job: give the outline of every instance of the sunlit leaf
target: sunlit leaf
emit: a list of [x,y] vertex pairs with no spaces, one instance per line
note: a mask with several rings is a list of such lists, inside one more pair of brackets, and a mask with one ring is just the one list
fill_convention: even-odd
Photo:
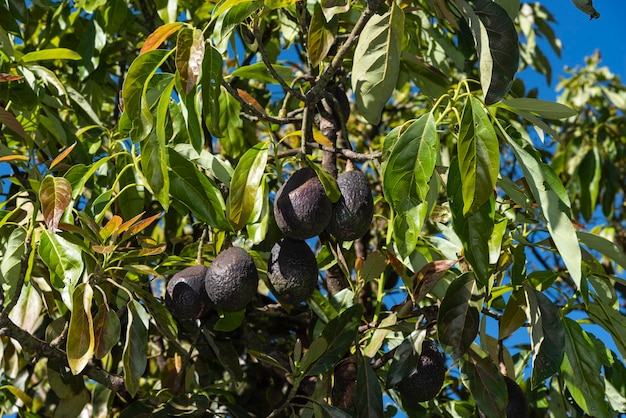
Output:
[[73,295],[73,304],[67,338],[67,354],[69,367],[74,375],[79,374],[93,357],[95,344],[94,327],[91,311],[91,307],[93,295],[93,289],[89,283],[81,283],[75,289]]
[[59,220],[71,202],[72,193],[72,189],[69,181],[62,177],[55,177],[48,175],[42,180],[39,192],[39,198],[41,203],[41,207],[46,225],[52,233],[58,231]]
[[[272,84],[277,84],[278,82],[268,71],[264,64],[262,62],[258,62],[245,66],[240,67],[231,73],[230,73],[229,77],[236,77],[255,80]],[[273,69],[275,70],[279,77],[289,84],[293,81],[294,77],[292,68],[284,65],[272,64]]]
[[78,53],[72,50],[65,48],[51,48],[37,51],[29,52],[23,55],[19,61],[23,64],[33,63],[34,62],[46,60],[54,60],[58,59],[63,60],[80,60],[83,58]]
[[205,119],[207,128],[211,134],[218,137],[222,136],[219,123],[220,117],[220,107],[219,103],[221,91],[223,58],[220,53],[213,46],[209,46],[204,56],[202,67],[202,73],[203,75],[201,80],[203,105],[203,115]]
[[603,303],[597,302],[590,302],[587,307],[587,311],[590,317],[595,323],[600,325],[609,332],[618,350],[623,357],[626,357],[626,316],[625,316],[617,310]]
[[119,343],[121,332],[121,324],[116,312],[112,310],[107,306],[101,306],[93,320],[94,324],[94,330],[95,346],[94,353],[96,358],[101,359],[107,354],[108,354],[113,347]]
[[26,133],[23,127],[13,114],[5,110],[4,106],[0,106],[0,124],[4,124],[23,139],[27,138],[26,137]]
[[435,287],[438,282],[452,266],[458,262],[458,260],[436,260],[426,264],[418,272],[413,279],[413,295],[414,303],[417,304]]
[[237,329],[242,323],[245,317],[245,309],[235,311],[224,311],[220,312],[220,317],[215,324],[213,328],[216,331],[228,332]]
[[202,68],[202,64],[204,57],[205,50],[204,43],[204,37],[201,30],[196,28],[182,28],[178,35],[176,49],[176,66],[177,70],[185,89],[185,94],[192,92],[195,87]]
[[228,202],[229,219],[235,230],[241,229],[247,223],[255,203],[255,199],[263,177],[268,156],[269,142],[261,142],[248,150],[240,159],[236,167],[231,181]]
[[143,374],[147,365],[148,343],[148,332],[149,318],[144,308],[136,300],[130,300],[127,306],[127,321],[125,342],[122,356],[124,373],[124,382],[127,390],[133,397],[139,389],[139,379]]
[[364,262],[360,264],[357,270],[361,280],[365,283],[367,283],[379,277],[385,271],[387,264],[387,256],[378,250],[375,250],[368,254],[368,255]]
[[438,327],[438,334],[440,342],[452,348],[453,356],[457,358],[467,351],[477,335],[479,326],[479,312],[472,300],[477,289],[477,283],[472,273],[465,273],[454,280],[448,288],[439,310]]
[[183,26],[183,22],[171,22],[163,25],[159,27],[150,34],[146,39],[140,51],[140,54],[156,49],[169,37],[176,32]]
[[[42,260],[48,267],[50,271],[50,277],[52,285],[58,289],[67,287],[72,291],[82,274],[83,268],[83,262],[80,248],[59,235],[53,234],[46,230],[43,230],[38,248],[38,253]],[[71,307],[71,300],[67,300],[68,307]]]
[[318,164],[314,160],[314,159],[307,155],[306,157],[308,165],[314,170],[324,189],[325,193],[332,203],[336,203],[341,197],[341,193],[337,184],[336,180]]
[[538,116],[548,119],[564,119],[575,116],[579,113],[567,106],[559,103],[531,98],[510,98],[512,99],[503,100],[501,105],[529,112]]
[[355,94],[357,107],[368,122],[374,125],[378,124],[381,118],[381,113],[387,101],[391,96],[396,86],[400,67],[400,58],[404,33],[404,12],[396,3],[392,3],[390,10],[381,15],[375,15],[368,21],[359,38],[354,54],[352,73],[352,88]]
[[308,29],[308,45],[307,52],[309,56],[309,60],[312,67],[317,67],[326,57],[335,39],[334,32],[326,20],[322,7],[319,3],[316,2]]

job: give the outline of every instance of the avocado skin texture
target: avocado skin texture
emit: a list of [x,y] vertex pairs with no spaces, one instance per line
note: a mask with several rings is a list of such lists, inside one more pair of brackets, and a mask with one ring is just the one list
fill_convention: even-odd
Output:
[[208,268],[205,279],[205,287],[210,300],[214,303],[216,307],[225,311],[237,311],[242,309],[252,300],[256,293],[259,279],[257,270],[253,260],[246,250],[238,247],[230,247],[219,254]]
[[298,304],[306,300],[312,293],[317,286],[318,276],[318,271],[316,259],[314,253],[306,242],[287,238],[283,238],[273,246],[268,266],[268,276],[272,292],[280,302],[292,305]]
[[422,344],[422,351],[419,358],[418,366],[412,371],[410,375],[400,382],[396,387],[406,401],[417,403],[427,401],[435,397],[441,389],[444,381],[446,368],[444,355],[440,352],[435,343],[429,340],[425,340]]
[[170,278],[166,287],[165,302],[166,307],[174,317],[183,320],[191,320],[199,318],[205,315],[215,307],[210,300],[206,292],[205,285],[205,276],[208,269],[205,265],[196,265],[183,269]]
[[274,213],[277,225],[285,237],[294,239],[303,240],[319,235],[327,227],[332,211],[332,204],[326,195],[322,185],[313,169],[306,167],[293,173],[287,181],[279,188],[274,201]]
[[326,230],[333,235],[338,241],[351,241],[362,237],[369,229],[372,221],[374,210],[373,199],[369,183],[364,173],[358,170],[344,172],[337,177],[337,184],[341,193],[341,199],[333,204],[332,216]]
[[506,383],[508,398],[508,403],[506,409],[506,418],[524,418],[528,417],[528,404],[524,392],[514,380],[506,376],[503,377]]

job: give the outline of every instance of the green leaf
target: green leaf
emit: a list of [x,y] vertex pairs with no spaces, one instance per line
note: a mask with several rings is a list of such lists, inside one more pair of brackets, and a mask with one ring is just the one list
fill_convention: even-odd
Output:
[[479,358],[476,362],[466,361],[463,365],[463,372],[467,375],[465,379],[475,403],[486,417],[504,417],[508,401],[507,389],[504,380],[497,367],[489,357]]
[[386,377],[386,388],[393,388],[410,375],[413,370],[419,365],[421,350],[425,335],[425,331],[414,331],[403,340],[397,347]]
[[571,214],[569,198],[564,187],[552,169],[527,151],[508,135],[505,136],[517,159],[533,194],[539,205],[546,219],[549,232],[576,286],[580,287],[582,276],[582,256],[575,229],[570,218]]
[[54,177],[50,175],[46,175],[40,184],[39,197],[44,218],[47,228],[53,233],[58,231],[58,225],[61,217],[70,204],[72,196],[72,187],[68,180],[62,177]]
[[108,162],[113,156],[106,156],[99,160],[88,166],[81,164],[76,164],[69,169],[64,176],[70,183],[72,191],[72,199],[77,199],[80,194],[84,191],[85,185],[90,178],[95,174],[100,167]]
[[528,283],[524,283],[524,288],[526,295],[526,313],[530,326],[529,330],[532,342],[533,354],[532,383],[534,388],[542,384],[548,378],[555,374],[561,365],[564,351],[564,331],[558,309],[554,305],[544,294],[534,289]]
[[183,27],[178,34],[176,49],[176,56],[175,61],[178,74],[184,87],[184,92],[187,95],[195,89],[199,75],[200,75],[205,52],[204,41],[204,37],[200,29],[187,27]]
[[525,294],[520,287],[512,292],[507,303],[499,323],[499,332],[498,337],[501,341],[508,337],[525,324],[527,317],[524,308],[526,304],[525,299]]
[[39,61],[46,60],[54,60],[58,59],[65,60],[80,60],[83,58],[78,53],[72,50],[65,48],[51,48],[42,50],[30,52],[23,55],[19,61],[22,64],[27,64]]
[[220,137],[222,136],[219,123],[220,117],[220,105],[219,103],[221,92],[223,59],[220,53],[213,46],[209,46],[204,56],[202,64],[202,77],[201,81],[203,105],[203,113],[206,125],[209,131],[213,136]]
[[387,257],[380,250],[375,250],[368,254],[364,262],[359,265],[358,272],[363,283],[367,283],[379,277],[385,271],[387,264]]
[[395,88],[399,73],[400,65],[400,58],[404,33],[404,12],[396,3],[392,3],[390,10],[381,15],[374,15],[366,24],[360,36],[354,53],[352,73],[352,88],[356,97],[356,106],[366,120],[376,126],[381,120],[381,113],[387,101],[391,96]]
[[76,288],[72,296],[73,302],[67,338],[67,352],[68,362],[70,369],[74,375],[79,374],[87,365],[92,358],[94,354],[95,341],[93,320],[91,312],[91,307],[93,295],[93,289],[89,283],[81,283]]
[[127,317],[126,338],[122,355],[124,375],[124,382],[127,390],[132,397],[137,393],[140,379],[146,369],[148,350],[148,334],[149,318],[144,308],[136,300],[129,300],[127,307]]
[[510,98],[512,99],[503,100],[501,104],[503,107],[516,109],[525,111],[544,118],[558,120],[575,116],[579,113],[565,105],[559,103],[531,98]]
[[597,146],[588,151],[580,162],[578,169],[578,176],[580,180],[580,195],[579,199],[580,211],[586,220],[590,221],[595,211],[598,197],[600,190],[600,183],[602,179],[602,164],[600,155]]
[[460,177],[462,185],[463,207],[463,214],[473,213],[492,197],[499,173],[500,165],[499,145],[497,136],[486,111],[479,101],[475,96],[469,96],[464,107],[457,146],[460,171]]
[[41,236],[37,252],[50,271],[51,285],[57,289],[65,289],[62,295],[67,306],[71,309],[72,304],[72,300],[70,296],[82,274],[84,266],[80,247],[70,242],[58,235],[53,234],[46,230],[43,230]]
[[466,352],[474,340],[478,333],[479,325],[479,312],[472,299],[477,291],[477,285],[473,274],[469,273],[465,273],[453,281],[448,288],[439,310],[438,327],[438,337],[440,342],[451,347],[455,358],[458,358]]
[[377,377],[371,366],[369,358],[364,356],[358,348],[357,350],[357,376],[355,398],[357,417],[372,418],[385,418],[384,408],[383,410],[382,391]]
[[427,215],[428,205],[424,201],[398,213],[393,217],[393,234],[400,257],[409,257],[414,251],[419,239],[422,227]]
[[[315,3],[312,17],[309,25],[307,38],[308,42],[307,52],[309,56],[310,65],[313,67],[318,67],[319,65],[326,57],[335,40],[336,23],[332,29],[331,26],[326,20],[322,7],[319,3]],[[333,20],[330,22],[337,22]]]
[[218,188],[212,180],[205,175],[192,163],[188,161],[170,147],[169,151],[170,170],[169,174],[170,180],[170,192],[174,198],[178,200],[183,204],[200,220],[216,228],[227,230],[229,225],[225,215],[225,205],[221,194]]
[[315,375],[325,372],[334,366],[337,361],[341,359],[346,352],[354,342],[357,334],[363,312],[363,306],[359,304],[350,307],[346,309],[328,323],[325,327],[320,338],[324,338],[328,344],[328,348],[322,357],[317,361],[308,374]]
[[300,369],[303,373],[307,374],[309,371],[311,366],[313,366],[318,359],[325,353],[328,347],[328,344],[325,338],[316,338],[310,345],[308,349],[304,354],[301,360],[300,365]]
[[0,106],[0,123],[5,125],[15,133],[21,137],[22,139],[26,139],[26,133],[23,127],[13,114],[5,110],[4,106]]
[[269,142],[265,141],[257,144],[248,150],[240,159],[235,169],[230,185],[230,192],[228,198],[228,213],[229,219],[234,230],[238,230],[242,228],[246,225],[254,207],[255,203],[267,162],[269,146]]
[[587,312],[592,320],[597,324],[601,326],[609,332],[616,346],[623,358],[626,358],[626,317],[617,310],[604,303],[594,302],[590,302],[587,306]]
[[[170,185],[168,173],[168,155],[166,146],[165,129],[155,129],[141,144],[141,165],[143,174],[156,200],[167,210],[169,206],[169,191]],[[160,97],[157,110],[156,120],[157,126],[166,126],[168,119],[168,109],[174,85],[174,77],[164,90]]]
[[307,155],[306,160],[307,165],[314,170],[324,189],[326,195],[333,204],[339,201],[341,197],[341,193],[338,186],[335,178],[334,178],[318,164],[317,164],[313,158]]
[[242,324],[245,317],[245,309],[235,311],[220,311],[220,316],[218,320],[215,324],[213,328],[216,331],[228,332],[232,331],[236,329]]
[[407,210],[425,200],[429,189],[429,182],[435,168],[439,144],[433,112],[420,117],[404,130],[390,152],[388,157],[383,166],[383,194],[390,205],[397,210]]
[[[263,62],[258,62],[246,66],[240,67],[230,73],[229,78],[235,77],[254,80],[271,84],[278,84],[278,82],[268,71]],[[294,80],[293,68],[285,65],[272,64],[273,69],[275,70],[279,77],[289,84]]]
[[576,321],[568,318],[562,318],[565,330],[565,355],[561,368],[561,372],[566,386],[574,400],[585,412],[591,416],[600,418],[613,416],[608,412],[608,405],[605,399],[605,389],[604,380],[601,372],[602,364],[598,349],[593,343],[588,335]]
[[120,341],[121,329],[121,324],[116,312],[110,309],[105,305],[100,308],[93,321],[95,344],[94,352],[96,358],[101,359],[108,354],[113,347]]
[[590,250],[597,251],[603,255],[617,263],[621,268],[626,269],[626,255],[618,245],[599,235],[594,234],[582,231],[577,231],[577,236],[581,243],[588,247]]
[[5,304],[11,297],[21,273],[21,259],[25,253],[25,249],[26,231],[22,228],[17,227],[13,229],[9,236],[0,235],[0,254],[3,254],[0,258],[0,282],[2,284],[5,295]]

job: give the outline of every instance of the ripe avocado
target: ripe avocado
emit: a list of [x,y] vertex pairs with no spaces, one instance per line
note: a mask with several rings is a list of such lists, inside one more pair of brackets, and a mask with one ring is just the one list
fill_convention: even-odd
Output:
[[255,296],[258,284],[258,273],[253,260],[246,250],[238,247],[230,247],[220,253],[209,267],[206,273],[205,282],[206,291],[210,300],[219,308],[226,311],[235,311],[243,309],[252,299]]
[[435,343],[429,340],[425,340],[422,344],[422,349],[417,367],[403,380],[396,386],[402,396],[406,401],[413,402],[422,402],[427,401],[435,397],[441,389],[444,381],[446,368],[444,355],[440,352]]
[[274,213],[277,225],[285,237],[302,240],[314,237],[324,231],[330,219],[332,211],[332,204],[326,195],[322,185],[313,169],[307,167],[297,171],[279,188],[274,201]]
[[280,302],[295,305],[306,300],[311,294],[317,285],[318,277],[318,271],[316,259],[314,253],[306,242],[299,240],[294,240],[287,238],[283,238],[273,246],[268,266],[268,276],[272,292]]
[[337,177],[337,184],[341,193],[341,199],[332,205],[332,215],[327,229],[338,241],[349,241],[357,239],[364,235],[368,230],[372,221],[374,210],[373,199],[369,183],[364,173],[358,170],[344,172]]
[[167,285],[165,297],[165,305],[172,315],[178,319],[187,320],[197,319],[207,314],[214,307],[207,294],[205,288],[205,276],[208,268],[203,265],[196,265],[184,269],[172,276]]

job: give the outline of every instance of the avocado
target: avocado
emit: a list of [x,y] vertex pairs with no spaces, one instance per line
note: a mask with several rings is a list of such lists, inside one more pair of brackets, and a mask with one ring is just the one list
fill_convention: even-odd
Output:
[[205,287],[205,276],[208,268],[203,265],[195,265],[184,269],[175,274],[168,282],[165,295],[165,305],[172,315],[177,318],[183,320],[190,320],[199,318],[207,314],[210,310],[215,308],[207,295]]
[[396,386],[405,401],[412,402],[422,402],[427,401],[435,397],[442,387],[444,381],[446,368],[444,355],[439,350],[433,341],[429,340],[424,340],[417,367],[404,379]]
[[280,302],[292,305],[298,304],[306,300],[313,293],[318,281],[318,271],[316,259],[314,253],[306,242],[287,238],[283,238],[273,246],[268,266],[268,276],[272,293]]
[[524,418],[528,417],[528,405],[526,397],[523,391],[517,383],[512,379],[504,375],[504,378],[506,384],[508,396],[508,403],[506,409],[506,418]]
[[279,188],[274,201],[274,213],[277,225],[285,237],[300,240],[304,240],[319,235],[327,227],[332,211],[332,203],[328,198],[321,183],[313,169],[306,167],[293,173],[285,183]]
[[238,247],[231,247],[218,254],[206,272],[205,282],[206,292],[210,300],[214,303],[217,308],[227,311],[237,311],[242,309],[252,300],[256,293],[259,279],[257,270],[253,260],[246,250]]
[[326,230],[333,235],[338,241],[351,241],[362,237],[369,229],[373,218],[374,210],[373,198],[368,180],[364,173],[358,170],[344,172],[337,177],[337,184],[342,196],[337,202],[332,205],[332,215],[329,223]]

